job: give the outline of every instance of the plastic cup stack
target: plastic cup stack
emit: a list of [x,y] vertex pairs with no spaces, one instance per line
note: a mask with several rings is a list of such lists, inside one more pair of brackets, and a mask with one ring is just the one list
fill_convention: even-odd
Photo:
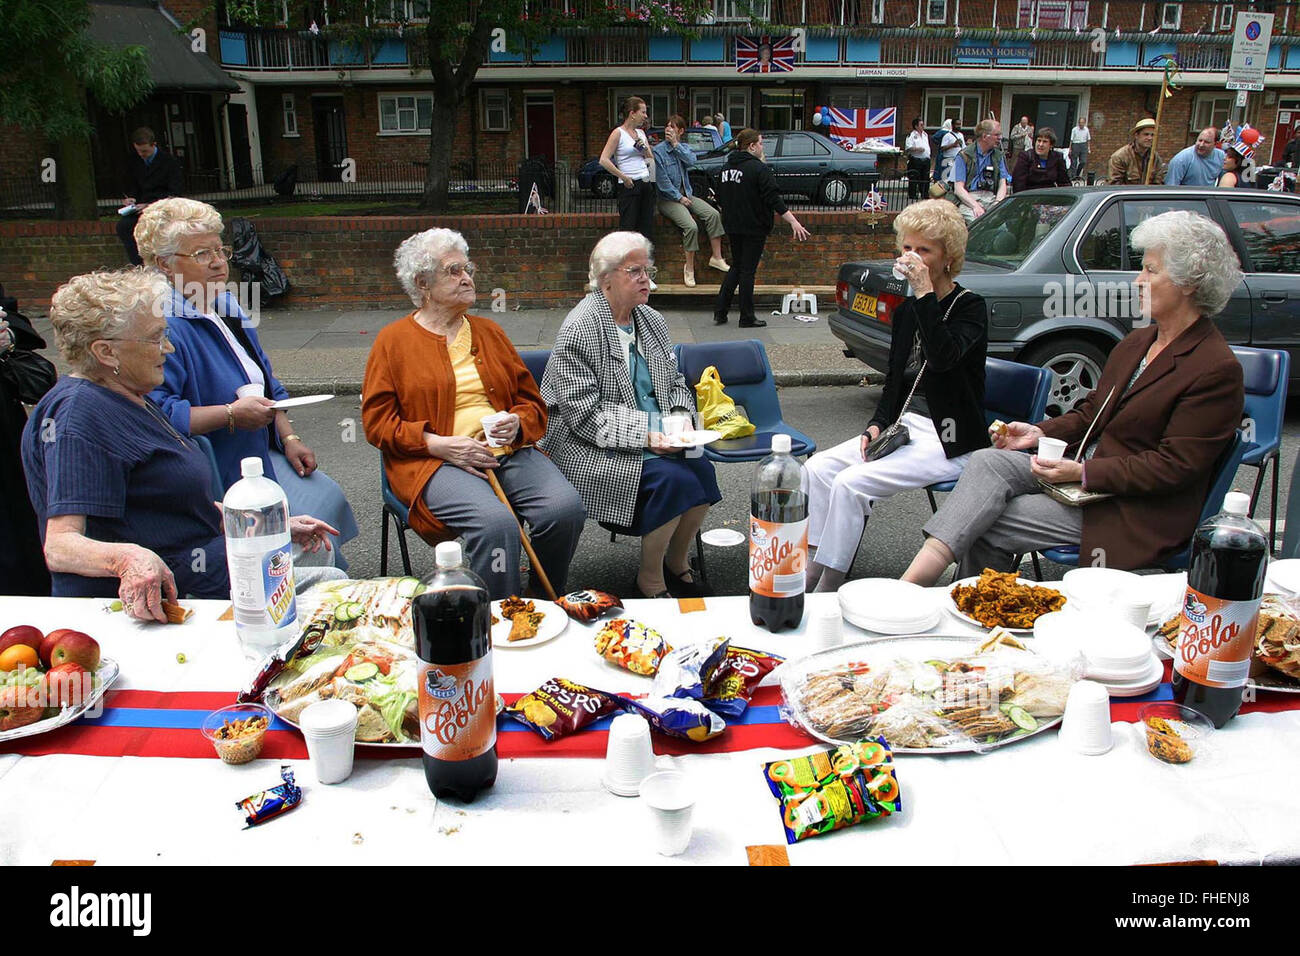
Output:
[[606,763],[602,782],[606,789],[615,795],[633,797],[639,794],[642,782],[654,772],[654,756],[651,744],[649,723],[643,717],[633,714],[623,714],[616,717],[611,723],[608,735]]
[[837,647],[843,642],[843,631],[841,614],[838,604],[827,603],[825,607],[818,610],[810,616],[808,629],[809,639],[809,654]]
[[325,784],[340,783],[349,777],[353,768],[355,744],[355,732],[358,716],[357,708],[347,701],[332,699],[312,704],[303,710],[299,720],[313,768],[320,783]]
[[1070,749],[1085,755],[1099,755],[1108,752],[1113,747],[1109,694],[1104,686],[1091,680],[1083,680],[1074,684],[1068,696],[1059,739]]
[[658,853],[665,856],[676,856],[685,851],[692,836],[692,813],[695,801],[694,792],[685,774],[677,771],[660,771],[649,776],[641,783],[640,794],[650,813],[653,842]]

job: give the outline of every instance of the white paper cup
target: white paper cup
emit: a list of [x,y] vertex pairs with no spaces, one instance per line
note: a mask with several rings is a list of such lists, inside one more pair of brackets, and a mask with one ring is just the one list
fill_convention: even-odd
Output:
[[650,818],[653,843],[658,853],[667,856],[679,855],[686,850],[692,835],[691,817],[695,801],[694,792],[685,774],[677,771],[661,771],[649,775],[641,784],[640,795],[647,807]]
[[1113,745],[1110,712],[1109,695],[1104,685],[1088,680],[1073,684],[1068,697],[1060,735],[1061,742],[1074,751],[1087,755],[1099,755],[1108,752]]
[[809,644],[808,652],[812,653],[836,647],[843,643],[843,625],[841,611],[837,604],[820,609],[810,617],[808,628]]
[[664,415],[661,420],[664,436],[674,438],[682,434],[692,427],[692,419],[688,414]]
[[1153,600],[1152,595],[1143,593],[1135,587],[1122,592],[1116,596],[1113,607],[1114,613],[1122,618],[1128,623],[1144,631],[1146,630]]
[[645,718],[635,714],[621,714],[611,722],[607,740],[607,755],[602,782],[605,788],[616,795],[633,797],[638,795],[642,781],[654,772],[654,755],[651,743],[649,725]]
[[1063,456],[1067,445],[1065,441],[1044,436],[1039,439],[1037,456],[1040,461],[1047,462],[1060,460]]
[[263,387],[255,383],[248,383],[237,388],[236,393],[238,398],[253,397],[261,397],[265,394]]
[[355,732],[358,716],[357,708],[349,702],[337,699],[329,699],[312,704],[302,711],[299,722],[318,781],[323,784],[340,783],[349,777],[353,768],[355,745]]
[[491,434],[492,428],[511,413],[506,412],[497,412],[490,415],[481,417],[481,424],[484,430],[486,443],[491,447],[500,447],[506,443],[500,440],[494,439]]

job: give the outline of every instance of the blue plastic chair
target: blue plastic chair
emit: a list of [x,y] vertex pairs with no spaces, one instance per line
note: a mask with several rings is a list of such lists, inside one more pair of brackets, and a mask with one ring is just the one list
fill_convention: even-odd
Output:
[[528,368],[537,384],[540,385],[551,354],[549,349],[523,351],[519,353],[525,364]]
[[209,463],[211,471],[212,489],[216,500],[220,500],[224,495],[225,488],[213,447],[209,439],[203,435],[191,435],[190,438],[205,455]]
[[[1034,423],[1043,420],[1050,395],[1052,375],[1050,370],[987,356],[985,374],[985,419],[990,426],[994,420]],[[956,481],[944,481],[927,486],[926,491],[932,511],[937,512],[936,492],[951,492],[956,485]]]
[[381,458],[381,467],[380,471],[382,504],[381,559],[380,577],[387,576],[388,563],[389,523],[391,519],[396,526],[404,574],[409,577],[412,571],[408,547],[405,535],[410,528],[409,521],[409,508],[394,494],[386,475],[386,470]]
[[758,340],[737,341],[674,346],[678,365],[689,386],[695,386],[706,367],[716,366],[727,394],[757,428],[753,434],[744,438],[719,440],[705,447],[705,455],[712,461],[722,463],[756,461],[770,455],[772,437],[777,434],[789,434],[792,444],[791,453],[796,456],[809,456],[816,452],[817,446],[813,439],[784,422],[772,370],[763,343]]
[[1251,496],[1250,517],[1254,515],[1270,461],[1273,465],[1269,537],[1270,553],[1274,550],[1276,537],[1280,461],[1279,457],[1288,386],[1290,357],[1288,351],[1233,346],[1233,351],[1243,367],[1245,395],[1244,414],[1246,421],[1242,464],[1258,469]]

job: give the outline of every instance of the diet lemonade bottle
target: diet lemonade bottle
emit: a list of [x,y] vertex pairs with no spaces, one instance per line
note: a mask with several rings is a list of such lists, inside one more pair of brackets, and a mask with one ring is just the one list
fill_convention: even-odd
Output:
[[750,612],[753,623],[774,631],[798,627],[802,620],[807,556],[807,475],[803,464],[791,456],[791,436],[779,434],[772,438],[772,454],[760,461],[756,469],[751,496],[750,543]]
[[1264,533],[1247,516],[1249,496],[1233,491],[1225,496],[1222,512],[1208,520],[1195,532],[1177,647],[1174,657],[1173,689],[1176,701],[1207,716],[1220,728],[1239,710],[1253,652],[1261,594],[1267,565],[1268,545]]

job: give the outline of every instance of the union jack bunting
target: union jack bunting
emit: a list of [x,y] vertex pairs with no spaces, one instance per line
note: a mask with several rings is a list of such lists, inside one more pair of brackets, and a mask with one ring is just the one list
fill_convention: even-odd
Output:
[[830,137],[848,148],[868,139],[878,139],[890,145],[894,145],[896,117],[896,108],[891,107],[880,109],[851,109],[845,110],[830,108],[831,122],[828,133]]
[[861,208],[865,211],[874,213],[883,212],[887,207],[887,200],[873,186],[863,201]]
[[766,35],[759,37],[743,37],[739,36],[735,37],[737,73],[781,73],[793,71],[795,62],[794,37],[790,36],[775,38]]

